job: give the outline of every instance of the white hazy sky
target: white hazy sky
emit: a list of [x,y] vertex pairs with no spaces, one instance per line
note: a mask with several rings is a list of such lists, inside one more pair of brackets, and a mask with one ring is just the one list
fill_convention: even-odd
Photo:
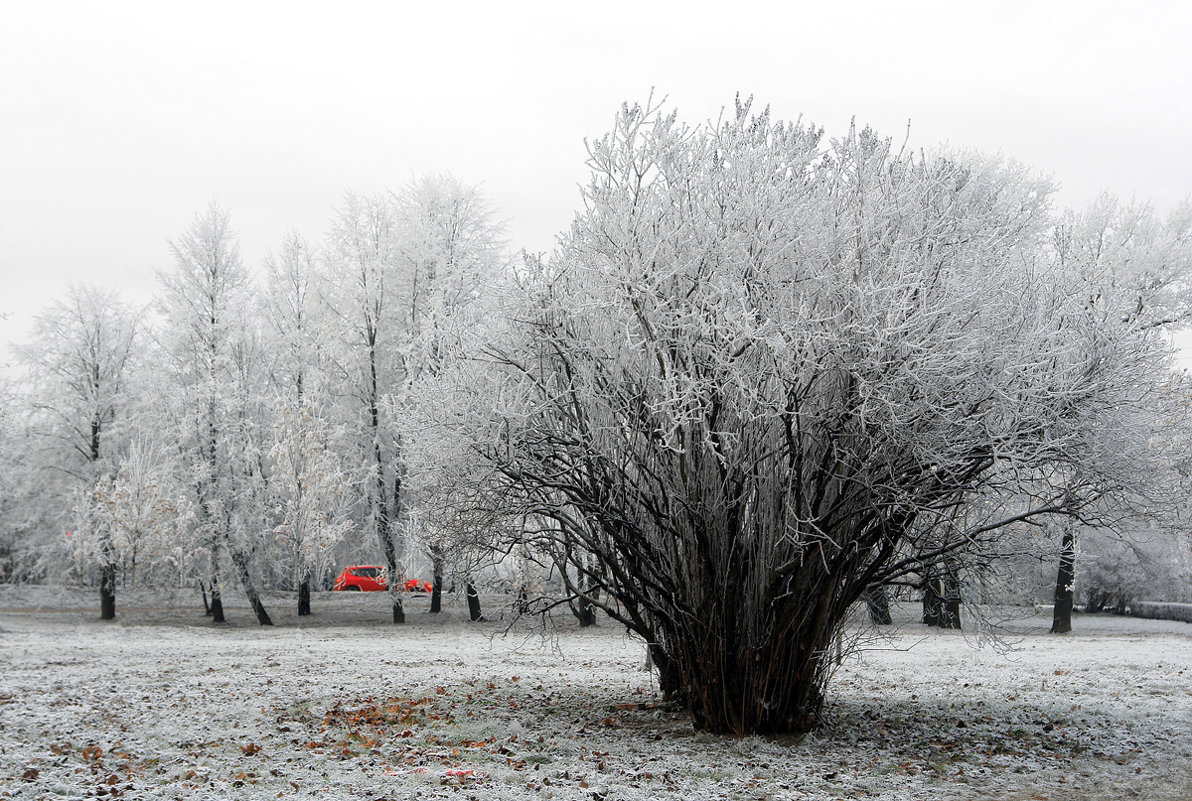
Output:
[[1054,175],[1064,205],[1083,206],[1103,190],[1151,201],[1165,212],[1192,189],[1192,2],[855,2],[827,4],[731,2],[459,3],[79,2],[4,0],[0,4],[0,314],[0,343],[25,338],[33,314],[60,296],[69,281],[113,286],[138,303],[151,297],[157,271],[171,266],[168,244],[213,197],[230,210],[245,262],[255,267],[290,227],[317,239],[344,191],[398,188],[416,174],[445,170],[482,187],[507,220],[512,245],[545,252],[572,217],[586,173],[583,140],[606,132],[621,101],[643,100],[654,86],[689,123],[715,117],[741,91],[786,119],[800,115],[838,135],[853,119],[900,138],[909,118],[913,147],[949,143],[1003,153]]

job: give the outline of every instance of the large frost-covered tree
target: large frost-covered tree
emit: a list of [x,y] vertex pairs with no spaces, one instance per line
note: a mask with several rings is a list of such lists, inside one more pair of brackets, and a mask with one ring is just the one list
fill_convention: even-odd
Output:
[[827,654],[851,606],[876,582],[997,538],[1009,523],[1057,511],[1081,489],[1067,480],[1060,496],[1046,478],[1059,474],[1093,483],[1102,478],[1093,451],[1133,451],[1135,429],[1114,424],[1147,413],[1162,348],[1143,331],[1099,326],[1085,311],[1084,286],[1063,277],[1047,249],[1050,187],[1019,168],[988,159],[906,154],[866,129],[826,143],[818,129],[752,112],[747,102],[721,122],[690,128],[656,108],[624,107],[612,132],[589,145],[592,174],[582,210],[548,262],[527,270],[505,335],[493,337],[487,370],[460,369],[434,436],[451,429],[491,488],[475,500],[545,522],[536,533],[544,545],[563,543],[591,554],[572,586],[596,604],[647,640],[665,693],[689,706],[698,728],[733,733],[806,730],[817,721],[830,664]]

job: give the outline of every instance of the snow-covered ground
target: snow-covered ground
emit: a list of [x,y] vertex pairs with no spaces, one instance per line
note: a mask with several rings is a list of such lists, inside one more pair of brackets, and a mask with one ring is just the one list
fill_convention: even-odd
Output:
[[802,739],[720,738],[694,732],[686,716],[661,704],[639,641],[610,623],[585,631],[566,624],[550,639],[496,621],[470,625],[457,607],[436,618],[425,614],[426,598],[412,598],[406,627],[385,625],[388,609],[381,594],[316,594],[313,617],[299,624],[290,599],[268,598],[277,626],[260,629],[241,605],[229,609],[230,624],[215,628],[197,611],[194,593],[121,597],[117,622],[101,623],[94,594],[58,588],[0,587],[0,798],[115,798],[162,799],[301,798],[616,799],[1073,799],[1192,799],[1192,624],[1102,616],[1078,616],[1072,636],[1049,636],[1043,616],[1009,622],[1011,653],[981,647],[972,634],[931,631],[908,621],[841,665],[830,688],[829,723]]

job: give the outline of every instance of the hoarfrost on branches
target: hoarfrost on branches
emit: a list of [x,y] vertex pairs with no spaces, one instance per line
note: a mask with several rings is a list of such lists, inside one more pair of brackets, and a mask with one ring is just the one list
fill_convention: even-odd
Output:
[[[507,335],[493,341],[479,391],[463,390],[442,417],[497,476],[485,503],[499,499],[509,513],[542,523],[529,536],[541,550],[577,548],[591,555],[569,587],[645,638],[667,694],[690,707],[697,727],[721,732],[802,731],[816,724],[831,663],[827,655],[850,607],[872,586],[936,560],[990,549],[1013,523],[1060,511],[1082,497],[1129,491],[1129,474],[1108,478],[1103,454],[1142,455],[1166,358],[1160,340],[1137,326],[1105,326],[1087,310],[1089,282],[1054,259],[1049,243],[1051,186],[1016,165],[958,154],[914,155],[865,128],[826,143],[819,129],[753,112],[747,101],[722,122],[691,128],[655,107],[625,106],[611,133],[589,145],[592,175],[583,210],[548,262],[528,264]],[[461,387],[477,383],[457,371]]]

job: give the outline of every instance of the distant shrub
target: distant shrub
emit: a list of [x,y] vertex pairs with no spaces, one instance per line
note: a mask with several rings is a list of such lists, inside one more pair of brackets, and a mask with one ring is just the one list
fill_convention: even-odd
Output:
[[1167,602],[1142,602],[1136,601],[1129,604],[1129,613],[1133,616],[1143,618],[1170,620],[1192,623],[1192,604]]
[[1187,552],[1187,540],[1183,537],[1164,533],[1158,529],[1141,528],[1119,532],[1086,528],[1081,533],[1081,554],[1078,559],[1077,588],[1088,612],[1113,611],[1121,615],[1140,598],[1160,599],[1166,601],[1192,601]]

